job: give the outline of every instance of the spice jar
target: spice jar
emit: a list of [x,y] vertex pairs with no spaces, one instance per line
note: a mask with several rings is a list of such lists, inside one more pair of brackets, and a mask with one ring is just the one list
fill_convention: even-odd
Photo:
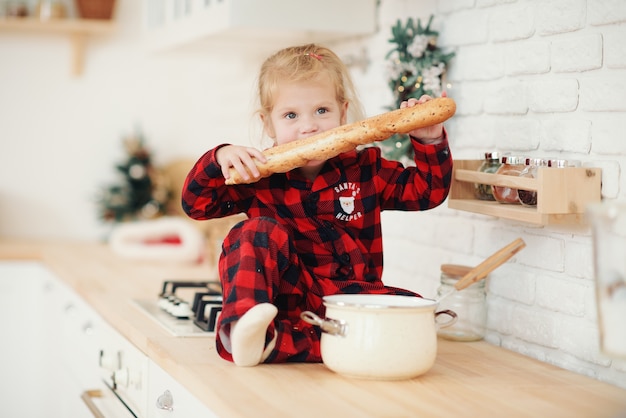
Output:
[[[484,155],[484,160],[481,165],[478,169],[479,172],[486,173],[496,173],[501,164],[498,152],[486,152]],[[475,196],[477,199],[484,200],[494,201],[493,190],[492,186],[487,184],[478,184],[478,183],[474,185]]]
[[[440,302],[439,310],[449,309],[457,313],[457,321],[452,325],[438,330],[438,335],[443,338],[458,341],[476,341],[484,338],[486,331],[487,309],[486,303],[485,280],[483,279],[460,291],[455,291]],[[438,298],[452,290],[457,281],[470,271],[472,267],[450,264],[443,264],[441,267],[440,285],[437,292]]]
[[[547,166],[548,162],[540,158],[525,158],[525,166],[523,170],[520,174],[520,177],[532,178],[536,178],[538,168],[543,166]],[[537,206],[537,190],[518,190],[518,195],[520,203],[524,206]]]
[[28,6],[26,1],[19,1],[7,1],[4,6],[5,6],[5,12],[6,16],[11,17],[27,17],[29,14]]
[[[523,170],[525,161],[524,157],[516,156],[502,156],[501,161],[502,165],[497,169],[496,174],[503,175],[507,175],[519,177]],[[501,203],[516,204],[520,203],[517,189],[506,186],[499,186],[493,185],[493,193],[495,200]]]
[[35,16],[39,17],[42,20],[65,18],[67,16],[66,7],[61,1],[57,0],[40,0],[37,4],[35,8]]

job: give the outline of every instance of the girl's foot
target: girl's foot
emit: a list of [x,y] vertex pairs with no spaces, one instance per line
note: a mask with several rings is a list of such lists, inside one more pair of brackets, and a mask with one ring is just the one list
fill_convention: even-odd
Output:
[[239,366],[254,366],[264,361],[274,347],[275,343],[276,337],[265,347],[265,339],[267,329],[277,314],[277,309],[273,304],[267,303],[263,303],[254,306],[249,310],[237,321],[231,324],[230,339],[232,350],[232,354],[234,363]]

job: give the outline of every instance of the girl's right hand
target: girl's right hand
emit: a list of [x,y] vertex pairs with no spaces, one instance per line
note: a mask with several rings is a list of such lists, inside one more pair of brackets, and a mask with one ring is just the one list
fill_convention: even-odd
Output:
[[217,150],[216,155],[217,162],[221,167],[222,173],[225,179],[230,179],[230,168],[232,167],[240,174],[243,179],[248,180],[250,179],[250,173],[256,178],[260,177],[260,173],[254,161],[256,158],[260,163],[265,163],[266,159],[262,152],[256,148],[233,145],[227,145]]

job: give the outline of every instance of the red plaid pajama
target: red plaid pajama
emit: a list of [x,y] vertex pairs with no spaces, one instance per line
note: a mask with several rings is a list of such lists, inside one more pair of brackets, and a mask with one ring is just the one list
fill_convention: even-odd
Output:
[[[383,286],[382,281],[372,282],[359,281],[355,279],[336,281],[329,279],[316,280],[311,273],[301,261],[287,230],[272,218],[262,217],[243,221],[234,227],[224,241],[224,250],[220,259],[219,268],[224,294],[224,304],[218,328],[226,327],[233,321],[237,320],[252,307],[257,304],[266,302],[273,303],[278,309],[277,317],[267,330],[266,343],[270,341],[277,335],[275,348],[270,354],[266,362],[321,362],[320,347],[320,333],[318,329],[300,319],[300,314],[307,309],[323,316],[325,310],[322,303],[322,296],[340,293],[371,293],[398,294],[420,296],[406,290]],[[232,362],[232,355],[224,347],[218,334],[217,345],[219,355]]]

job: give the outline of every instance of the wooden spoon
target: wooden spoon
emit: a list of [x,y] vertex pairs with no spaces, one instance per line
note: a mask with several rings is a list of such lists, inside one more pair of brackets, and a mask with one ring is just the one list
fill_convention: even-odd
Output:
[[474,283],[485,278],[488,274],[507,261],[514,255],[526,246],[525,242],[520,237],[496,252],[468,272],[460,279],[455,283],[454,288],[449,291],[438,299],[439,302],[454,292],[459,291],[468,287]]

